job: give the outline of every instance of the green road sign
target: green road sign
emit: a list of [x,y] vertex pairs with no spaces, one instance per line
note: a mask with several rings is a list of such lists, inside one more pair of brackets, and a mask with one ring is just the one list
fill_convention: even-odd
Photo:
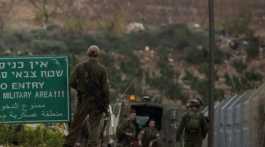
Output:
[[69,105],[69,86],[68,82],[69,74],[69,68],[68,57],[61,56],[59,57],[20,57],[0,58],[0,123],[30,123],[37,122],[35,123],[46,122],[62,122],[69,121],[70,108]]

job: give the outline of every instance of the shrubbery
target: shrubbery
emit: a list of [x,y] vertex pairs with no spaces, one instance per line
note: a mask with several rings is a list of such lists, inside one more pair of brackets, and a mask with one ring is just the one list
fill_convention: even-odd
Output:
[[249,43],[248,44],[246,49],[248,57],[252,58],[256,58],[259,54],[259,42],[257,38],[253,36],[249,36],[249,38],[247,38]]
[[241,60],[239,61],[235,61],[233,64],[233,65],[237,71],[238,73],[242,73],[247,67],[246,63],[245,65]]
[[[157,28],[147,28],[143,31],[130,33],[129,34],[120,32],[118,36],[109,29],[105,29],[94,34],[80,33],[76,34],[70,32],[75,31],[70,29],[76,25],[79,25],[79,22],[67,22],[65,25],[69,27],[69,31],[54,25],[49,26],[45,29],[40,29],[29,31],[25,31],[17,32],[7,31],[0,35],[0,49],[10,49],[14,51],[21,50],[26,50],[35,54],[39,54],[43,55],[47,54],[66,55],[70,55],[73,64],[72,65],[78,62],[77,56],[81,55],[84,56],[84,53],[87,47],[92,44],[96,44],[104,49],[105,54],[102,60],[107,67],[111,75],[110,79],[111,87],[120,92],[124,90],[130,81],[136,77],[140,80],[139,75],[141,72],[138,59],[134,54],[135,50],[143,49],[148,46],[156,51],[160,58],[160,63],[159,67],[161,71],[161,77],[157,77],[154,79],[148,79],[149,86],[156,89],[163,89],[163,94],[172,97],[183,97],[181,86],[174,83],[172,79],[175,78],[173,67],[169,66],[168,60],[169,54],[179,59],[176,60],[185,60],[187,63],[203,65],[202,69],[205,74],[208,67],[204,66],[208,63],[208,35],[203,31],[195,31],[183,24],[173,25]],[[112,57],[113,53],[121,54],[127,58],[123,63],[118,63],[120,67],[120,71],[118,73],[115,68]],[[195,80],[192,84],[195,89],[206,95],[206,93],[201,90],[207,82]],[[222,52],[218,49],[215,50],[215,63],[222,63],[224,57]],[[121,80],[122,74],[125,74],[127,78],[124,82]],[[160,86],[167,82],[167,86],[162,87]],[[205,87],[204,90],[208,91]]]
[[42,125],[35,127],[37,128],[28,127],[21,125],[20,126],[14,125],[0,125],[0,144],[5,145],[18,145],[22,147],[61,147],[63,143],[64,139],[64,137],[62,133],[57,130],[53,128],[48,128]]
[[31,44],[31,48],[37,51],[34,51],[41,54],[49,54],[62,53],[67,50],[67,47],[65,43],[61,41],[48,40],[44,40],[45,39],[41,40],[32,40]]
[[146,46],[150,46],[152,48],[156,48],[162,50],[166,48],[173,49],[183,50],[187,48],[194,49],[200,45],[204,50],[208,43],[207,35],[200,33],[192,31],[185,25],[173,25],[171,26],[163,27],[156,29],[148,29],[144,31],[118,35],[113,34],[110,32],[102,31],[95,34],[80,34],[76,36],[72,33],[64,32],[60,27],[54,26],[48,26],[47,29],[42,29],[34,30],[26,32],[26,31],[17,32],[7,31],[3,32],[0,36],[1,41],[0,44],[1,48],[8,49],[29,49],[35,52],[52,52],[59,53],[63,52],[74,53],[82,53],[85,48],[92,44],[96,44],[105,49],[108,50],[131,54],[133,50],[138,49],[142,49]]
[[259,83],[263,80],[263,76],[259,73],[252,71],[254,72],[246,71],[248,72],[243,72],[241,76],[240,77],[232,76],[225,75],[226,83],[227,85],[231,86],[233,91],[236,92],[242,92],[248,89],[254,88],[257,83]]

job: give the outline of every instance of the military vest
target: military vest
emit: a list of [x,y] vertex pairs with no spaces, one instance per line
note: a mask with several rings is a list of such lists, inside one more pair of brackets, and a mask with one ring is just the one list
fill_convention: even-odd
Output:
[[202,126],[201,127],[202,123],[202,114],[198,112],[189,112],[187,115],[186,125],[185,129],[186,127],[187,132],[193,133],[197,133],[201,132]]

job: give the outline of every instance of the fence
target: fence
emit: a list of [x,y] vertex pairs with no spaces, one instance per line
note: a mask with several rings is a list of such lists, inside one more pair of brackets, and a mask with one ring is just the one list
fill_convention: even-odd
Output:
[[[215,102],[215,122],[214,120],[215,131],[214,135],[215,141],[215,147],[265,147],[265,84],[258,89],[247,91],[243,94],[227,98],[220,102]],[[206,113],[208,111],[203,111]]]

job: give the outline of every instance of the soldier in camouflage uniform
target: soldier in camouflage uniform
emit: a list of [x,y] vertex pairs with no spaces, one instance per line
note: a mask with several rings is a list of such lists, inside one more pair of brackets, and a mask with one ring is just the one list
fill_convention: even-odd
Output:
[[177,142],[180,142],[180,137],[181,139],[182,134],[184,134],[184,141],[185,147],[202,147],[202,142],[205,137],[206,137],[208,128],[207,120],[206,119],[200,111],[200,102],[196,99],[192,99],[194,100],[191,100],[188,106],[190,107],[188,112],[182,117],[180,124],[180,126],[178,127],[176,136]]
[[128,119],[127,119],[119,125],[117,131],[118,147],[131,147],[133,146],[133,142],[135,141],[137,133],[136,115],[136,114],[135,110],[130,110],[129,114]]
[[148,124],[148,127],[145,128],[139,133],[138,137],[140,146],[144,147],[148,147],[152,144],[156,146],[157,147],[159,142],[158,141],[160,134],[159,136],[159,132],[156,128],[156,124],[155,120],[153,120],[151,119]]
[[73,120],[70,125],[69,135],[66,138],[64,146],[67,147],[72,147],[77,146],[74,144],[79,144],[78,139],[82,130],[84,126],[84,121],[88,121],[89,125],[89,131],[85,137],[87,137],[87,147],[99,147],[99,139],[101,131],[99,125],[101,120],[104,113],[107,113],[108,109],[109,101],[109,90],[108,86],[107,73],[105,67],[99,63],[98,64],[97,58],[99,54],[99,48],[94,45],[89,47],[87,52],[88,56],[88,60],[84,62],[77,65],[72,75],[72,78],[70,83],[71,87],[77,91],[78,99],[76,112]]

